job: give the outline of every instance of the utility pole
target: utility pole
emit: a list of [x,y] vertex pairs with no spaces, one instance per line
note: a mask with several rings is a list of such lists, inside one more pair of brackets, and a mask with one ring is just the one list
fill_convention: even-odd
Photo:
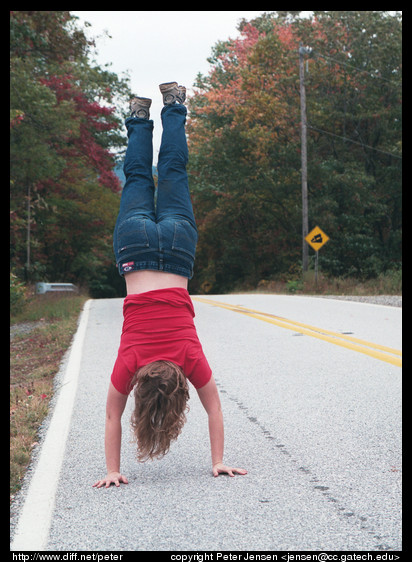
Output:
[[308,205],[307,182],[307,130],[306,107],[306,96],[304,80],[304,55],[309,53],[313,50],[308,47],[304,47],[300,43],[299,52],[299,65],[300,87],[301,124],[301,167],[302,189],[302,264],[303,272],[308,271],[308,246],[305,239],[308,233]]

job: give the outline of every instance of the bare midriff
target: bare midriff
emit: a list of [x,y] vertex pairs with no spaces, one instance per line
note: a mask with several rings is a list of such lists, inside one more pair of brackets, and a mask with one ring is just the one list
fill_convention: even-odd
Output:
[[137,294],[149,291],[177,287],[187,289],[188,285],[188,278],[175,274],[159,271],[143,270],[141,271],[135,271],[125,274],[126,287],[128,295],[133,294]]

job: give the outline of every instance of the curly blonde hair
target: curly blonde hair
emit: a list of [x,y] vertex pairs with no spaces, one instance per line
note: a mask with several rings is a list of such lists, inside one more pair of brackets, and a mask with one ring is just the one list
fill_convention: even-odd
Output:
[[189,396],[189,392],[187,380],[181,368],[172,362],[161,360],[148,364],[137,371],[132,382],[135,386],[134,390],[135,406],[131,419],[131,423],[134,435],[134,439],[137,443],[137,457],[139,462],[144,462],[151,459],[163,457],[169,450],[171,442],[177,439],[186,421],[185,413],[189,410],[187,403]]

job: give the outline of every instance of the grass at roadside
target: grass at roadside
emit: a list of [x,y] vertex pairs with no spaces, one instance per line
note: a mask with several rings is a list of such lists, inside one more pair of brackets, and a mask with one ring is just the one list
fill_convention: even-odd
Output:
[[313,270],[308,270],[303,277],[300,271],[294,271],[290,276],[289,280],[262,280],[258,283],[257,287],[246,285],[239,286],[235,292],[242,292],[246,291],[266,293],[283,294],[324,295],[341,295],[364,296],[389,295],[402,295],[402,270],[393,271],[383,274],[376,278],[364,281],[354,278],[330,278],[319,272],[318,279],[315,279],[315,274]]
[[33,295],[26,300],[25,305],[17,315],[11,317],[11,325],[25,327],[25,331],[16,331],[10,342],[10,490],[11,498],[20,488],[21,482],[31,458],[33,449],[37,446],[38,430],[47,413],[50,400],[53,394],[53,382],[64,354],[70,345],[77,326],[79,315],[87,296],[66,294]]

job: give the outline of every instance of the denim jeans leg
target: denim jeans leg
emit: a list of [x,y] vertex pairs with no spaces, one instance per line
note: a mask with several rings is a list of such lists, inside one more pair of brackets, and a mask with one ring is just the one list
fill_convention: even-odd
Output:
[[195,219],[191,202],[186,167],[188,159],[188,151],[185,128],[187,110],[185,106],[178,104],[163,107],[161,114],[163,130],[158,162],[158,186],[156,215],[158,223],[167,218],[187,220],[196,229]]
[[152,171],[153,151],[152,141],[153,127],[153,120],[138,118],[128,118],[125,122],[127,128],[128,138],[128,145],[123,169],[125,174],[126,180],[122,194],[119,215],[127,215],[134,212],[155,221],[154,198],[154,184]]
[[119,247],[118,240],[118,234],[119,226],[128,218],[132,216],[149,219],[155,222],[154,191],[154,184],[152,171],[153,151],[152,141],[153,127],[153,121],[139,118],[129,118],[125,120],[128,136],[128,145],[123,168],[126,180],[122,193],[119,211],[113,236],[113,245],[116,258]]

